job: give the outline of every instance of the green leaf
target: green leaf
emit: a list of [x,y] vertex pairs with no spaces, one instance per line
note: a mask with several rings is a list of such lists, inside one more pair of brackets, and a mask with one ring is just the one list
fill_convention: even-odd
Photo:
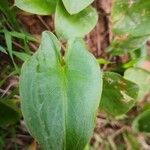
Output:
[[148,0],[136,0],[132,1],[122,0],[115,0],[115,2],[113,6],[112,13],[113,30],[116,34],[120,34],[136,36],[136,37],[138,36],[149,35],[150,33],[150,27],[149,29],[150,23],[150,1]]
[[136,131],[150,133],[150,109],[149,109],[145,111],[140,114],[138,114],[140,115],[136,117],[133,123],[133,129]]
[[137,140],[137,136],[136,138],[133,134],[126,132],[128,133],[124,133],[123,136],[126,142],[127,148],[127,149],[132,150],[140,150],[141,148],[139,147],[141,147],[138,141]]
[[117,116],[122,115],[129,111],[133,106],[135,103],[137,97],[138,91],[138,86],[135,84],[125,79],[120,75],[116,73],[110,72],[105,72],[103,76],[103,89],[102,96],[100,104],[100,110],[101,108],[105,111],[113,116]]
[[[14,55],[18,58],[23,61],[25,61],[30,58],[30,55],[26,53],[22,52],[12,51],[13,55]],[[0,45],[0,52],[7,54],[8,54],[7,51],[8,50],[6,50],[2,47]]]
[[74,14],[78,13],[84,9],[91,4],[94,0],[81,0],[83,1],[79,0],[62,0],[66,9],[70,14]]
[[23,32],[18,32],[12,31],[8,33],[13,37],[15,37],[19,39],[27,40],[37,42],[37,39],[36,39],[31,35],[27,33]]
[[75,15],[70,15],[65,9],[61,2],[59,2],[56,8],[55,21],[55,27],[57,35],[61,38],[66,40],[71,38],[78,37],[83,37],[93,29],[97,22],[98,18],[98,16],[95,9],[91,7],[89,7],[79,13]]
[[14,60],[13,56],[12,43],[12,37],[7,30],[4,30],[5,41],[6,43],[8,54],[9,54],[12,61],[16,70],[18,70],[18,68]]
[[12,124],[16,122],[20,119],[21,115],[19,108],[17,108],[16,104],[12,101],[14,100],[1,100],[0,103],[0,126],[4,126],[10,124]]
[[138,100],[142,100],[144,96],[150,92],[150,72],[144,70],[139,68],[131,68],[127,70],[126,69],[124,76],[125,78],[131,81],[136,83],[139,87]]
[[1,46],[0,47],[0,52],[7,54],[7,51],[5,50],[6,49]]
[[21,52],[13,51],[13,55],[14,55],[18,58],[23,61],[25,61],[30,58],[30,55],[26,54],[27,53]]
[[102,58],[98,58],[97,60],[99,64],[111,64],[113,62],[107,61],[107,60]]
[[18,21],[17,23],[16,16],[16,11],[12,8],[10,8],[9,3],[9,1],[7,0],[0,0],[0,11],[5,15],[7,24],[9,23],[9,25],[10,25],[16,30],[20,29],[19,28]]
[[150,23],[150,1],[140,0],[133,0],[129,1],[125,0],[115,0],[114,4],[113,2],[112,15],[112,23],[113,31],[116,35],[116,37],[114,41],[112,42],[110,48],[109,46],[109,51],[114,55],[122,54],[135,51],[135,50],[139,49],[143,49],[144,46],[146,42],[150,37],[150,27],[149,29]]
[[23,66],[21,74],[20,87],[20,92],[22,103],[22,109],[25,121],[30,132],[35,139],[42,145],[43,149],[48,150],[60,150],[64,149],[69,150],[83,150],[83,149],[89,140],[92,133],[94,127],[94,123],[96,115],[96,111],[98,107],[101,94],[102,86],[102,75],[100,71],[99,66],[95,58],[89,53],[84,44],[82,40],[78,39],[69,41],[67,50],[64,59],[61,55],[60,51],[61,49],[60,44],[56,38],[52,33],[48,32],[44,32],[42,37],[42,41],[39,49]]
[[48,15],[54,12],[55,10],[56,5],[57,1],[58,0],[15,0],[15,6],[16,6],[21,9],[28,12],[35,14],[42,15]]
[[6,29],[4,32],[6,45],[7,47],[8,52],[13,62],[14,62],[13,56],[12,43],[12,38],[8,31]]
[[145,36],[145,35],[143,36],[135,37],[129,36],[124,39],[117,40],[113,40],[110,45],[108,49],[108,53],[109,52],[113,55],[120,55],[134,52],[135,51],[138,49],[143,49],[143,48],[145,45],[147,41],[148,38],[149,40],[149,36]]

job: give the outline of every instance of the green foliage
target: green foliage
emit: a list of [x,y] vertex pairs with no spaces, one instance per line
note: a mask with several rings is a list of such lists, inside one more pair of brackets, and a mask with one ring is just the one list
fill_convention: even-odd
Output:
[[125,79],[120,75],[116,73],[110,72],[105,72],[103,76],[103,87],[102,96],[100,104],[100,109],[106,110],[105,111],[113,116],[117,116],[122,115],[129,111],[134,105],[135,104],[138,92],[138,86],[135,84]]
[[97,62],[93,56],[88,52],[82,40],[78,39],[69,41],[67,50],[64,59],[63,58],[60,53],[60,44],[56,38],[53,34],[48,32],[44,32],[39,50],[23,65],[21,76],[20,86],[20,90],[22,105],[22,109],[25,121],[30,132],[42,146],[43,148],[48,150],[51,149],[57,150],[62,149],[71,150],[81,150],[85,147],[91,136],[93,131],[96,114],[96,109],[98,108],[102,87],[102,75],[100,71],[99,66]]
[[[90,55],[82,40],[76,38],[83,37],[93,29],[97,22],[98,16],[95,9],[89,6],[94,0],[85,0],[81,1],[77,0],[16,0],[14,5],[23,10],[32,13],[42,15],[48,15],[55,13],[54,21],[55,31],[59,39],[67,42],[67,47],[65,51],[65,56],[61,56],[61,45],[57,39],[52,33],[46,32],[43,33],[42,41],[40,47],[36,53],[31,57],[32,53],[27,45],[29,41],[38,42],[36,39],[22,31],[17,24],[15,7],[11,7],[8,1],[0,1],[0,9],[2,21],[0,23],[0,37],[3,38],[0,47],[0,52],[9,55],[15,67],[18,68],[18,62],[14,60],[19,57],[19,60],[26,61],[22,69],[20,85],[20,91],[23,115],[28,128],[32,136],[41,144],[43,148],[47,150],[51,149],[82,150],[86,147],[86,149],[90,149],[87,144],[92,134],[96,117],[96,112],[98,107],[114,117],[122,115],[128,112],[134,105],[137,99],[142,99],[144,95],[150,92],[149,83],[150,85],[150,73],[138,68],[133,68],[129,69],[125,72],[124,79],[121,75],[111,72],[105,72],[103,78],[103,92],[102,89],[102,74],[98,64],[108,65],[112,64],[111,60],[106,60],[101,58],[96,61],[92,55]],[[112,20],[113,32],[115,36],[108,49],[113,55],[118,55],[126,53],[130,53],[131,58],[128,63],[124,64],[123,73],[126,68],[135,66],[141,58],[141,53],[146,50],[144,46],[150,35],[150,2],[145,0],[115,0],[112,12]],[[2,100],[0,103],[0,117],[0,125],[8,125],[17,122],[20,118],[21,114],[16,104],[9,100]],[[150,132],[149,124],[149,105],[147,105],[143,113],[138,116],[134,121],[133,126],[136,131]],[[135,140],[132,134],[126,133],[123,137],[131,148],[138,149],[139,145]],[[20,50],[15,50],[13,43],[18,41]],[[109,149],[109,143],[104,143],[103,145]],[[3,85],[5,78],[0,83],[0,85]],[[0,142],[3,146],[3,136]],[[140,89],[138,95],[138,85]],[[102,91],[102,99],[100,97]],[[3,40],[6,43],[3,45]],[[9,27],[5,26],[6,23]]]
[[19,26],[16,19],[16,11],[14,9],[10,8],[8,0],[1,0],[0,3],[0,15],[2,12],[4,16],[3,19],[6,18],[6,19],[9,23],[13,29],[18,30],[19,28]]
[[136,131],[145,132],[146,133],[150,133],[150,109],[147,109],[147,110],[143,112],[140,114],[138,114],[140,115],[136,117],[133,123],[133,129]]
[[139,36],[148,35],[149,35],[150,31],[150,27],[149,29],[150,23],[150,1],[144,0],[127,1],[125,0],[116,0],[113,6],[112,13],[113,26],[113,30],[116,34],[123,35],[129,35],[129,34],[135,37]]
[[126,36],[124,40],[122,36],[122,40],[121,37],[119,41],[119,39],[115,40],[112,41],[111,44],[108,49],[108,52],[111,52],[111,54],[116,56],[119,55],[130,53],[132,53],[136,51],[136,50],[140,50],[143,51],[143,49],[147,40],[150,37],[148,36],[142,36],[136,37],[128,36],[127,38]]
[[93,29],[97,22],[98,18],[98,16],[95,9],[91,7],[89,7],[85,9],[79,13],[74,15],[70,15],[65,9],[61,2],[59,2],[56,9],[55,20],[55,29],[58,36],[62,39],[67,39],[67,40],[71,38],[78,37],[85,37],[83,36],[89,32],[89,31]]
[[[28,12],[37,14],[42,15],[48,15],[54,12],[55,10],[56,5],[58,1],[61,1],[59,0],[20,0],[22,1],[18,0],[15,0],[15,6],[16,6],[21,9]],[[86,0],[82,1],[78,0],[62,0],[63,4],[64,4],[65,8],[68,12],[70,14],[76,14],[83,10],[84,9],[91,4],[94,0]]]
[[20,109],[18,108],[17,107],[15,103],[14,104],[13,100],[0,100],[0,126],[4,126],[10,124],[16,123],[16,121],[18,121],[20,119],[21,115]]
[[[27,45],[30,40],[30,42],[34,42],[38,43],[37,39],[36,39],[32,36],[25,32],[10,31],[4,28],[5,29],[0,30],[0,37],[3,37],[5,41],[6,45],[6,47],[4,46],[0,46],[0,52],[4,53],[10,56],[11,60],[12,60],[13,64],[15,67],[16,71],[20,71],[17,69],[19,69],[16,63],[15,62],[14,56],[20,60],[24,62],[26,60],[30,57],[32,52],[29,50],[28,45]],[[21,50],[20,51],[16,51],[14,48],[14,43],[13,45],[14,39],[16,39],[21,43],[23,43],[19,48],[21,47]]]
[[21,9],[28,12],[41,15],[48,15],[54,12],[55,10],[56,5],[57,1],[58,0],[15,0],[15,6],[16,6]]
[[[23,32],[9,31],[8,31],[10,35],[10,37],[11,35],[13,39],[14,37],[18,39],[21,39],[28,42],[29,41],[38,42],[33,36],[28,33],[21,31]],[[7,30],[4,30],[1,32],[5,32]]]
[[113,31],[116,36],[120,36],[116,38],[113,41],[110,46],[109,51],[113,52],[113,54],[117,55],[119,54],[126,53],[139,49],[143,48],[143,46],[145,43],[150,37],[150,27],[149,29],[150,23],[150,1],[140,0],[131,1],[123,0],[115,0],[112,10],[112,21]]
[[136,83],[139,87],[138,100],[142,100],[146,94],[148,94],[150,91],[150,72],[144,70],[139,68],[129,68],[131,69],[127,69],[125,72],[124,77],[129,80]]
[[14,55],[18,58],[24,62],[25,61],[29,59],[30,57],[30,55],[26,53],[22,52],[19,52],[13,51],[13,55]]
[[7,52],[1,45],[0,48],[0,52],[7,54]]
[[124,138],[128,146],[128,149],[133,150],[140,150],[140,145],[137,140],[135,136],[133,134],[129,133],[124,133]]
[[84,9],[91,4],[94,0],[81,0],[83,1],[79,0],[62,0],[66,9],[70,14],[74,14],[78,13]]
[[11,36],[7,30],[4,31],[6,45],[7,47],[8,55],[9,53],[11,60],[12,58],[12,61],[17,71],[17,66],[14,60],[13,55],[12,44],[12,40]]
[[[55,12],[55,29],[58,36],[63,40],[69,40],[70,38],[79,37],[83,37],[93,29],[96,24],[98,20],[98,16],[95,9],[91,7],[88,7],[89,4],[92,3],[93,0],[75,1],[73,0],[74,1],[63,0],[63,2],[59,0],[58,2],[53,0],[45,1],[47,0],[27,0],[19,1],[21,0],[16,0],[15,3],[15,5],[25,11],[41,15],[47,15],[51,14],[52,10],[50,9],[54,9],[53,12]],[[55,6],[56,8],[56,13],[55,10]],[[57,2],[57,7],[56,5]]]

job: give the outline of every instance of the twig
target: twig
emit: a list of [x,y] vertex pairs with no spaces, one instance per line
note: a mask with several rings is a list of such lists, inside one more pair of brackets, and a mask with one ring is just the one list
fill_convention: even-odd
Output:
[[20,44],[15,41],[12,41],[13,44],[18,47],[22,49],[24,49]]
[[107,138],[113,150],[117,150],[117,148],[114,142],[115,137],[119,135],[125,131],[129,131],[132,132],[130,127],[126,126],[122,127],[122,128],[118,130]]
[[40,21],[45,27],[47,30],[52,30],[50,28],[42,18],[42,17],[37,15],[37,17]]

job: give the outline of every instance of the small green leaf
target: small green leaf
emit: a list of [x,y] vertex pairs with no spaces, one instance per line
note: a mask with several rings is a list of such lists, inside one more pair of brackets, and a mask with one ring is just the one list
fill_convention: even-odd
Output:
[[103,87],[102,96],[100,104],[100,108],[107,112],[113,116],[117,116],[122,115],[129,111],[133,106],[135,103],[138,92],[138,86],[135,84],[125,79],[120,75],[116,73],[110,72],[105,72],[103,76]]
[[71,15],[67,12],[62,4],[62,2],[59,2],[56,8],[55,21],[55,27],[57,35],[61,38],[66,40],[71,38],[78,37],[83,37],[93,29],[97,22],[98,18],[98,16],[95,9],[91,7],[89,7],[77,14],[73,15]]
[[42,15],[48,15],[54,12],[55,11],[56,3],[57,5],[57,0],[15,0],[15,6],[16,6],[21,9],[28,12],[35,14]]
[[70,14],[74,14],[78,13],[84,9],[91,4],[94,0],[81,0],[83,1],[79,0],[62,0],[66,9]]
[[138,100],[142,100],[144,96],[150,92],[150,72],[144,70],[139,68],[131,68],[127,70],[126,69],[124,76],[125,78],[131,81],[136,83],[139,87]]
[[140,115],[136,117],[133,123],[133,129],[136,131],[150,133],[150,109],[149,109],[145,111],[140,114],[138,114]]
[[102,58],[98,58],[97,60],[99,64],[111,64],[113,62],[107,61],[107,60]]
[[0,126],[4,126],[10,124],[12,124],[16,122],[20,119],[21,115],[19,108],[17,108],[16,104],[12,101],[14,100],[1,100],[0,103]]
[[78,39],[69,41],[68,48],[63,59],[60,52],[61,48],[59,42],[53,34],[49,32],[44,32],[42,37],[42,41],[39,49],[23,66],[21,73],[20,87],[20,91],[22,106],[23,115],[28,128],[33,137],[38,141],[45,150],[60,150],[64,149],[69,150],[83,150],[90,138],[95,124],[94,123],[96,116],[96,112],[98,107],[101,94],[102,86],[102,75],[100,71],[99,66],[95,58],[89,53],[84,44],[82,40]]

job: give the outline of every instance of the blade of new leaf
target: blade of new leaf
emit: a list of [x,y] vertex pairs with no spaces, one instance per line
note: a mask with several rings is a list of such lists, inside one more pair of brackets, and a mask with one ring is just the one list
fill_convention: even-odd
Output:
[[144,70],[139,68],[131,68],[127,70],[126,69],[124,76],[125,78],[131,81],[136,83],[139,87],[138,100],[142,100],[146,94],[148,94],[150,91],[150,72]]
[[67,12],[62,4],[62,2],[59,2],[56,8],[55,21],[55,27],[57,35],[62,39],[68,40],[68,39],[76,37],[83,37],[93,29],[97,22],[98,18],[98,16],[95,9],[91,7],[89,7],[85,9],[79,13],[74,15],[71,15]]
[[74,14],[78,13],[84,9],[91,4],[94,0],[81,0],[83,1],[79,0],[62,0],[66,9],[70,14]]
[[19,109],[18,107],[17,109],[17,107],[13,101],[14,100],[1,100],[0,103],[0,126],[4,126],[10,124],[12,124],[16,122],[20,119],[21,115],[21,113]]
[[[23,61],[25,61],[30,58],[30,55],[26,53],[22,52],[13,51],[12,54],[13,52],[13,56],[14,55],[18,58]],[[0,46],[0,52],[7,54],[8,54],[7,51],[7,50]]]
[[7,53],[6,49],[1,46],[0,47],[0,52],[2,52],[6,54],[7,54]]
[[30,57],[31,56],[23,52],[19,52],[13,51],[13,55],[14,55],[21,60],[24,61],[28,60]]
[[4,31],[6,46],[7,44],[7,49],[9,56],[10,54],[10,58],[11,58],[13,63],[16,70],[18,70],[18,68],[14,60],[13,56],[12,43],[12,38],[8,31],[6,30]]
[[8,52],[13,62],[14,62],[13,57],[12,44],[12,39],[10,33],[9,35],[9,31],[8,33],[6,29],[4,33],[5,37],[5,40],[7,47]]
[[16,6],[21,9],[28,12],[41,15],[48,15],[54,12],[55,10],[56,5],[57,1],[58,0],[15,0],[15,6]]
[[8,33],[10,34],[10,35],[17,38],[30,41],[37,42],[38,42],[37,39],[36,39],[32,36],[27,33],[21,32],[12,31]]
[[64,149],[69,150],[83,150],[89,140],[93,130],[94,126],[96,111],[98,107],[102,88],[101,72],[100,71],[99,66],[95,58],[89,53],[84,44],[82,40],[78,39],[73,41],[69,41],[67,52],[63,61],[60,52],[61,48],[59,42],[53,34],[49,32],[44,32],[42,37],[42,41],[39,49],[23,66],[21,74],[20,87],[20,92],[22,104],[22,109],[24,118],[28,128],[33,137],[42,145],[43,149],[48,150],[60,150]]
[[140,114],[138,114],[140,115],[136,117],[133,123],[133,129],[136,131],[150,133],[150,109],[149,109],[145,111]]
[[116,73],[110,72],[105,72],[103,76],[103,87],[102,96],[100,104],[100,109],[102,108],[103,110],[107,112],[113,116],[117,116],[122,115],[129,111],[133,106],[135,104],[138,92],[138,86],[135,84],[125,79],[120,75]]

